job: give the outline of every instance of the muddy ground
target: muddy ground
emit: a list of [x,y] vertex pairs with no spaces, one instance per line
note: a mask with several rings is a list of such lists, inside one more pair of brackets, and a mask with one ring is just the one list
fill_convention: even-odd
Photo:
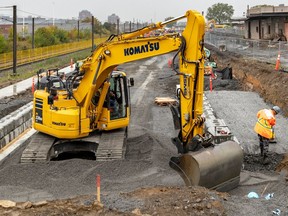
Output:
[[[176,135],[173,128],[172,118],[168,107],[159,107],[154,102],[155,97],[175,95],[175,88],[178,78],[168,67],[167,62],[170,55],[166,55],[155,58],[122,65],[129,76],[133,76],[135,80],[135,86],[132,90],[132,117],[125,160],[117,161],[103,162],[75,159],[49,162],[39,165],[34,164],[28,165],[18,164],[21,151],[9,159],[0,168],[0,200],[11,200],[17,202],[16,207],[0,208],[0,215],[146,215],[271,215],[273,210],[280,208],[283,215],[287,214],[287,193],[285,175],[279,175],[274,171],[284,155],[271,152],[272,163],[265,167],[259,163],[257,154],[246,153],[245,158],[244,169],[242,175],[241,185],[236,189],[228,193],[221,193],[198,187],[187,188],[177,174],[168,165],[169,158],[177,154],[176,148],[172,145],[170,138]],[[255,91],[266,101],[280,106],[287,115],[288,90],[283,86],[288,80],[288,75],[283,73],[275,72],[272,65],[253,61],[228,52],[219,52],[212,47],[208,47],[212,52],[220,70],[230,62],[233,69],[233,80],[222,80],[219,73],[217,79],[213,81],[213,92],[225,90],[232,91]],[[30,100],[31,96],[29,91],[20,97],[6,98],[6,103],[1,104],[2,112],[12,105],[25,99]],[[95,178],[97,174],[101,175],[101,204],[95,203],[96,185]],[[260,199],[247,199],[247,193],[254,190],[260,195]],[[275,192],[275,198],[268,200],[264,198],[265,194]],[[205,77],[205,90],[209,91],[209,77]],[[261,179],[262,181],[252,183],[256,179]]]

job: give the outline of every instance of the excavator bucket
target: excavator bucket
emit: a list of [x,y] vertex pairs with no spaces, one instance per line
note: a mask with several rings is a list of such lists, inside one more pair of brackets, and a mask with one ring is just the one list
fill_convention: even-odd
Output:
[[200,150],[195,152],[191,152],[184,154],[179,157],[171,158],[170,162],[170,166],[177,171],[185,182],[186,185],[189,186],[197,185],[205,187],[219,191],[228,191],[238,186],[240,179],[240,174],[242,166],[243,160],[243,151],[239,144],[233,141],[228,141],[218,144],[212,147],[204,148]]

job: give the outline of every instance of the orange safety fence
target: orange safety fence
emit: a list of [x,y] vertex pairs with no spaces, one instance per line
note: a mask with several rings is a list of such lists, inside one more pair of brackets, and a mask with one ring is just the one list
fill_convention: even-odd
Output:
[[[85,41],[75,42],[71,43],[67,43],[63,44],[44,47],[17,51],[17,66],[22,65],[49,58],[78,51],[85,49],[86,49],[92,46],[91,40],[87,40]],[[8,52],[10,53],[6,53],[0,54],[0,70],[11,68],[13,67],[13,52]],[[98,44],[105,41],[107,39],[105,38],[95,38],[94,40],[95,44]]]

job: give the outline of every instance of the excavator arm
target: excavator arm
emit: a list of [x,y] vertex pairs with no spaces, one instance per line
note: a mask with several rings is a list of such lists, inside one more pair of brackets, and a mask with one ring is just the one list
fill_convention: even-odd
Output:
[[[185,15],[163,23],[158,23],[135,32],[124,34],[109,40],[99,45],[90,57],[85,60],[80,70],[84,75],[79,87],[73,94],[76,100],[81,104],[83,104],[83,108],[87,108],[93,95],[101,86],[115,67],[121,64],[142,59],[160,55],[176,51],[180,58],[180,70],[176,72],[180,79],[181,99],[181,125],[182,131],[181,138],[184,143],[190,138],[203,133],[202,128],[203,118],[201,120],[203,99],[204,67],[204,31],[205,25],[203,17],[197,12],[193,11],[188,11]],[[181,35],[177,34],[171,34],[155,37],[147,37],[147,38],[140,36],[153,30],[161,28],[165,25],[187,17],[187,24],[185,29]],[[81,120],[87,116],[87,110],[81,111]]]
[[[129,122],[129,108],[127,108],[127,115],[117,121],[109,120],[109,110],[104,105],[110,86],[110,79],[115,68],[119,65],[129,62],[175,52],[174,62],[178,56],[179,69],[174,69],[176,74],[179,78],[180,87],[178,92],[179,106],[171,107],[174,117],[175,125],[178,125],[179,131],[178,137],[172,139],[178,150],[179,156],[170,158],[170,166],[176,170],[184,180],[187,185],[199,185],[211,188],[225,190],[238,186],[243,157],[242,151],[238,144],[232,141],[216,146],[211,144],[211,137],[206,135],[204,128],[203,104],[204,70],[204,42],[205,24],[203,16],[198,12],[190,10],[184,15],[164,22],[151,25],[133,32],[110,36],[104,43],[98,45],[91,55],[85,59],[73,79],[80,78],[79,84],[76,88],[68,87],[64,93],[51,89],[50,93],[46,91],[36,91],[34,97],[35,110],[34,115],[34,128],[58,139],[66,139],[73,140],[87,137],[96,130],[111,130],[126,127]],[[166,24],[187,18],[186,26],[182,33],[166,34],[154,37],[143,37],[152,30],[162,29]],[[92,102],[99,91],[100,97],[97,104]],[[124,74],[120,72],[117,75],[120,79]],[[71,148],[67,144],[65,148]]]

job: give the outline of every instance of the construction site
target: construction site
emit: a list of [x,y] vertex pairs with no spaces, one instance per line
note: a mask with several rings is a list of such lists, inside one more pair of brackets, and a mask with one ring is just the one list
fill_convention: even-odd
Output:
[[[221,139],[229,134],[228,142],[232,141],[241,147],[243,157],[236,155],[230,162],[241,160],[238,182],[232,189],[222,191],[217,188],[194,185],[187,186],[179,174],[169,166],[170,158],[179,153],[170,138],[180,136],[175,128],[170,106],[178,102],[179,76],[171,67],[171,61],[176,52],[141,59],[118,65],[118,71],[124,71],[133,83],[130,87],[131,114],[123,157],[107,160],[97,160],[98,156],[87,154],[68,154],[39,163],[35,162],[21,163],[29,142],[20,144],[7,154],[7,150],[22,140],[26,139],[27,133],[37,133],[31,129],[32,115],[31,109],[33,97],[38,92],[31,83],[36,84],[37,80],[29,79],[28,89],[2,98],[0,107],[1,141],[0,186],[0,215],[135,215],[288,215],[287,192],[288,170],[287,139],[288,91],[285,87],[288,82],[285,59],[274,56],[264,61],[253,54],[253,58],[245,53],[248,49],[241,47],[239,53],[234,45],[230,47],[228,38],[225,43],[220,40],[213,44],[213,37],[219,37],[219,34],[206,35],[204,46],[210,52],[211,60],[216,64],[212,71],[213,75],[207,73],[203,78],[203,112],[208,123],[211,112],[221,127]],[[269,109],[277,104],[282,110],[276,117],[275,142],[269,144],[269,164],[262,164],[261,160],[258,137],[254,130],[254,126],[257,121],[257,112],[262,109]],[[30,110],[25,118],[29,127],[20,133],[15,131],[2,136],[4,129],[3,124],[24,112],[26,105]],[[233,169],[218,165],[217,169],[210,172],[224,171],[224,175],[235,172]],[[218,178],[211,175],[210,179],[205,179],[208,185],[217,185]],[[16,84],[12,83],[0,83],[2,89]],[[57,102],[54,96],[52,102],[48,100],[50,107]],[[14,119],[14,125],[25,120]],[[198,160],[204,162],[211,159],[204,157]],[[230,72],[228,77],[224,72],[228,67]],[[15,136],[11,142],[7,142],[9,136]],[[132,56],[132,51],[125,54]],[[180,70],[184,66],[179,64]],[[287,44],[282,46],[287,49]]]

